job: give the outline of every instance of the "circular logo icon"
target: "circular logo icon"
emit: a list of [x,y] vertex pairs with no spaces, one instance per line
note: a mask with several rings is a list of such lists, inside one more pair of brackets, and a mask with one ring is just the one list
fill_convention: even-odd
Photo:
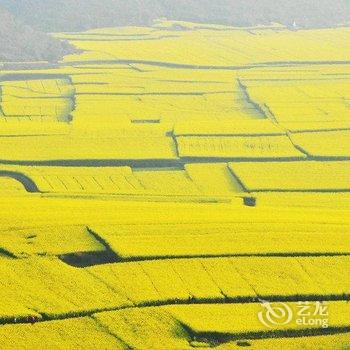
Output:
[[281,326],[289,324],[292,320],[293,316],[293,312],[291,308],[288,304],[280,302],[276,303],[271,303],[266,301],[262,301],[263,310],[258,313],[258,317],[260,322],[269,328],[273,328],[276,326]]

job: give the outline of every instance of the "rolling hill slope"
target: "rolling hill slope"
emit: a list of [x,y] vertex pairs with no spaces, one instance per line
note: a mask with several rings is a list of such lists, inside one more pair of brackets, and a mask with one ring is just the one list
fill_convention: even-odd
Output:
[[29,26],[23,24],[19,21],[10,13],[6,10],[0,7],[0,62],[9,61],[14,61],[18,62],[23,61],[55,61],[67,53],[74,52],[74,49],[67,43],[53,38],[45,34],[33,29]]

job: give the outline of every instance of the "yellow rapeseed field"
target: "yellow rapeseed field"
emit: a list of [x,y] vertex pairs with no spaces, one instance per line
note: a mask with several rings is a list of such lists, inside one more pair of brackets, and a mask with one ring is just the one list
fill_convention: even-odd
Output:
[[147,27],[100,28],[81,33],[55,33],[55,37],[67,40],[79,50],[56,64],[1,66],[0,77],[0,296],[0,349],[89,349],[184,350],[193,348],[280,350],[346,350],[350,345],[350,214],[350,29],[346,27],[327,29],[292,30],[278,24],[246,28],[161,20]]

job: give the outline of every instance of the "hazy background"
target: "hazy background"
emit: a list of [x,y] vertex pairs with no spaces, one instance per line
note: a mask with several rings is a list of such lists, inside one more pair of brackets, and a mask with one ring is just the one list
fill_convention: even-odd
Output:
[[350,23],[350,0],[250,0],[101,0],[0,0],[0,61],[7,60],[54,60],[72,50],[68,45],[46,36],[43,32],[68,31],[79,31],[99,27],[131,25],[144,25],[151,24],[154,19],[164,17],[171,19],[241,26],[248,26],[276,22],[290,26],[295,21],[299,27],[327,27]]

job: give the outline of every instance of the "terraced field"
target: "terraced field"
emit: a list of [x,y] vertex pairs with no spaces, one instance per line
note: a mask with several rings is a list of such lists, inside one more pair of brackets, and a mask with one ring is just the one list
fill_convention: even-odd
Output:
[[181,350],[197,348],[298,350],[303,349],[342,350],[350,348],[350,92],[350,28],[292,31],[281,26],[242,28],[162,21],[151,27],[104,28],[81,33],[54,34],[59,38],[67,39],[82,51],[50,67],[23,63],[23,69],[10,69],[5,63],[0,73],[0,315],[0,349],[170,349]]

